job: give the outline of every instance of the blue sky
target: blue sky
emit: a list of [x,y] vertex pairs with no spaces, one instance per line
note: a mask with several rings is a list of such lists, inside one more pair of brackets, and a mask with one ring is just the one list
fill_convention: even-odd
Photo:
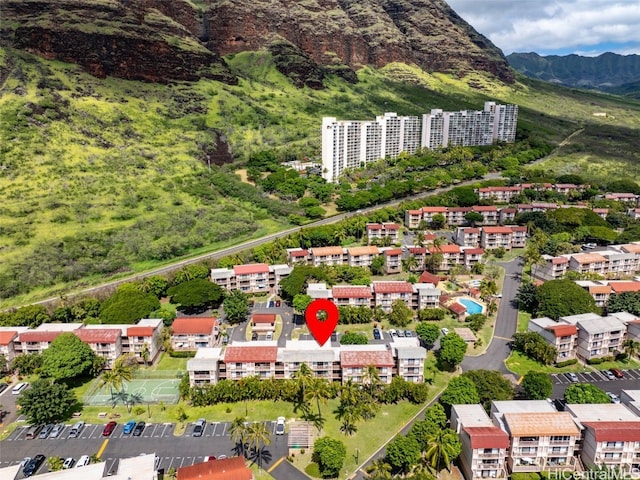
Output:
[[506,54],[514,52],[536,52],[542,55],[564,55],[573,53],[590,56],[595,56],[608,51],[621,54],[640,54],[640,0],[445,0],[455,11],[478,31],[488,37]]

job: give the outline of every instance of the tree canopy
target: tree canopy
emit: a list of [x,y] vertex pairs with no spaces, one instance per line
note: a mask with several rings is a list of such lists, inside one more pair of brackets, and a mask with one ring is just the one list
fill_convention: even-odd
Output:
[[160,303],[157,297],[153,294],[149,293],[145,293],[136,286],[132,284],[123,284],[113,295],[103,302],[100,308],[100,319],[102,323],[109,324],[132,324],[143,318],[147,318],[150,313],[160,308]]
[[513,348],[523,353],[529,357],[545,365],[549,365],[555,362],[557,355],[557,349],[546,342],[544,338],[537,332],[518,332],[513,335],[514,342],[513,344]]
[[342,441],[329,437],[322,437],[314,441],[312,458],[318,465],[322,476],[326,478],[332,478],[337,477],[346,457],[346,447]]
[[521,386],[527,398],[533,400],[542,400],[549,397],[553,389],[553,385],[548,374],[542,372],[530,371],[525,374],[521,383]]
[[340,338],[340,342],[342,345],[346,345],[359,344],[364,345],[368,343],[367,337],[363,334],[352,332],[345,332]]
[[223,303],[225,316],[228,322],[233,325],[238,324],[247,319],[249,305],[247,295],[240,290],[236,289],[227,294],[224,299]]
[[563,279],[547,281],[537,289],[539,303],[537,316],[546,316],[555,320],[561,317],[591,312],[599,313],[600,309],[596,306],[594,298],[589,293],[589,292],[570,280]]
[[391,324],[398,327],[404,327],[408,325],[411,321],[413,317],[413,312],[406,304],[403,300],[397,299],[392,302],[392,307],[388,317]]
[[480,397],[476,389],[474,382],[468,377],[461,376],[452,379],[449,383],[447,387],[443,392],[440,398],[440,402],[445,408],[445,410],[450,410],[451,405],[460,404],[476,404],[480,403]]
[[624,311],[636,315],[640,315],[640,292],[623,292],[623,293],[611,295],[607,303],[607,312],[611,313],[614,312],[622,312]]
[[432,323],[422,322],[416,326],[416,332],[419,338],[427,345],[433,345],[437,339],[439,337],[440,333],[438,325]]
[[53,383],[44,379],[40,379],[33,382],[30,388],[24,391],[17,399],[17,404],[21,406],[21,413],[25,415],[29,423],[34,424],[43,424],[54,423],[68,419],[71,415],[73,407],[77,404],[75,397],[65,384]]
[[74,334],[69,332],[66,332],[59,335],[42,354],[42,366],[41,371],[44,376],[59,380],[67,380],[86,375],[90,373],[94,364],[95,354],[89,345],[85,343]]
[[611,403],[611,399],[607,395],[605,391],[594,385],[585,383],[577,383],[571,385],[565,390],[564,397],[568,404],[588,404]]
[[493,370],[473,370],[462,373],[462,376],[471,380],[474,384],[480,400],[485,410],[489,411],[491,401],[496,400],[509,400],[513,399],[514,393],[514,389],[511,383],[500,372]]
[[171,303],[177,304],[179,309],[189,313],[195,313],[219,306],[223,298],[223,291],[220,286],[204,279],[194,279],[175,286],[168,289],[167,293],[171,298]]
[[421,459],[421,453],[420,445],[414,436],[408,436],[399,435],[386,445],[386,454],[390,464],[397,469],[406,472]]
[[454,368],[462,362],[468,346],[466,342],[458,335],[452,332],[442,337],[440,341],[440,349],[438,352],[438,359],[446,364],[450,368]]

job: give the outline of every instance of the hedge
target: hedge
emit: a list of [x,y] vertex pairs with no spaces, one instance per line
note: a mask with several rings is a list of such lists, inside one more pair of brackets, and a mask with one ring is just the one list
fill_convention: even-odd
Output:
[[169,356],[173,358],[192,358],[196,355],[196,351],[169,351]]
[[555,366],[559,368],[569,366],[578,363],[578,360],[574,358],[575,359],[572,359],[560,362],[559,361]]

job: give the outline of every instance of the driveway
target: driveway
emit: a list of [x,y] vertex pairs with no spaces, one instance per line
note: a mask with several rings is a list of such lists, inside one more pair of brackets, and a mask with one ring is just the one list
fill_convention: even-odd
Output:
[[511,373],[506,367],[504,362],[512,352],[508,345],[517,329],[518,311],[515,299],[521,283],[521,275],[524,264],[522,259],[518,257],[510,262],[499,264],[505,268],[505,275],[502,292],[502,298],[499,304],[494,334],[491,343],[483,354],[476,356],[466,356],[461,366],[464,371],[482,369],[497,370],[503,373]]
[[[640,369],[635,369],[623,370],[624,376],[623,378],[608,379],[605,375],[598,370],[596,365],[590,368],[596,369],[576,373],[579,383],[588,383],[596,386],[607,392],[611,392],[619,396],[622,390],[636,390],[640,389]],[[550,374],[553,385],[553,389],[551,397],[558,399],[563,398],[564,392],[573,382],[564,374]]]

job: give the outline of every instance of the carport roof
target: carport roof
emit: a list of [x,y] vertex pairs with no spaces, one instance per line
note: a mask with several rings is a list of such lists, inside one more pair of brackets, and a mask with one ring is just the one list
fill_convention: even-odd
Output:
[[177,480],[250,480],[254,477],[251,470],[247,468],[246,463],[243,457],[232,457],[230,458],[222,459],[199,463],[189,466],[179,468],[177,472]]

